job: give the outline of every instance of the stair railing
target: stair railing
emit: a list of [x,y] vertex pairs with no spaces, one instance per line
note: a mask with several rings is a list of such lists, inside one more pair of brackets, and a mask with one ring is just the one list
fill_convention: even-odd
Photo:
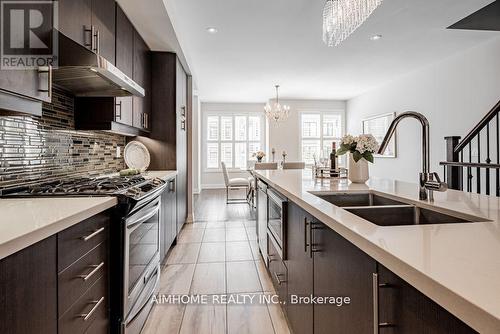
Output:
[[446,143],[446,160],[440,163],[444,169],[445,180],[449,188],[454,189],[481,194],[500,196],[500,121],[499,117],[500,109],[500,100],[461,141],[459,136],[455,136],[445,137]]

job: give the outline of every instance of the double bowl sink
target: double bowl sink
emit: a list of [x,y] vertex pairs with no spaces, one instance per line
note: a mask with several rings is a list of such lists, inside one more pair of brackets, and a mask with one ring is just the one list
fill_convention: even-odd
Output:
[[[316,196],[339,207],[375,224],[379,226],[425,225],[426,224],[443,224],[468,223],[473,221],[455,216],[442,213],[437,211],[419,207],[415,205],[406,203],[375,194],[371,193],[344,193],[324,194],[312,193]],[[478,221],[485,221],[483,219]]]

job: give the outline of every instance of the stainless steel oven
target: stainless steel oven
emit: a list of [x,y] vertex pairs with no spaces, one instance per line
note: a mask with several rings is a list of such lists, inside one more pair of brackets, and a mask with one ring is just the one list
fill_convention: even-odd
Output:
[[268,203],[267,224],[267,229],[269,237],[276,247],[278,252],[284,261],[286,258],[286,239],[287,217],[287,199],[277,192],[268,187],[267,192]]
[[160,209],[161,205],[159,195],[147,203],[131,213],[124,220],[125,231],[124,236],[124,248],[123,299],[124,321],[122,327],[126,334],[139,334],[142,328],[152,306],[151,297],[158,289],[160,277]]

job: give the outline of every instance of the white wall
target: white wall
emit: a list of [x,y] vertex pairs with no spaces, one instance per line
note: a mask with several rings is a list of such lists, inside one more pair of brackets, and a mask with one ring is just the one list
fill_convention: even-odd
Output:
[[[276,161],[282,160],[281,155],[284,149],[287,153],[287,161],[300,161],[300,112],[340,112],[345,114],[346,105],[345,101],[329,100],[280,100],[280,103],[290,106],[290,113],[289,117],[286,121],[275,124],[269,124],[269,144],[268,151],[275,147],[276,153]],[[274,99],[268,102],[272,105]]]
[[[347,131],[352,134],[358,134],[362,132],[361,121],[368,116],[391,112],[400,112],[411,110],[422,113],[429,119],[431,131],[431,169],[442,174],[442,167],[437,168],[439,162],[445,160],[445,136],[458,135],[463,136],[500,100],[500,38],[496,38],[478,46],[431,65],[408,74],[348,101],[347,106]],[[386,158],[377,158],[370,171],[372,175],[416,182],[418,173],[421,168],[420,137],[420,125],[413,120],[405,120],[400,125],[397,133],[398,157],[394,159]]]

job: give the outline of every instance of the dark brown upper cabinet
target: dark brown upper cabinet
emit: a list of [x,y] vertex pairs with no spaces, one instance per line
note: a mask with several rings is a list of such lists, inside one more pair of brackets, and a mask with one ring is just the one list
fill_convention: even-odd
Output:
[[133,97],[133,126],[137,128],[141,128],[145,130],[149,129],[151,102],[151,54],[149,48],[137,31],[134,32],[133,65],[133,79],[145,89],[145,97]]
[[[23,69],[19,68],[13,69],[0,69],[0,113],[8,112],[25,113],[41,116],[42,108],[41,102],[51,102],[51,96],[52,86],[51,73],[52,69],[47,66],[29,69]],[[53,18],[44,17],[44,20],[53,20]],[[29,34],[24,34],[25,42]],[[0,3],[8,1],[0,0]]]
[[91,35],[92,15],[92,0],[59,0],[58,6],[59,14],[59,30],[67,36],[76,42],[89,48],[91,47],[91,42],[94,37]]
[[116,4],[116,67],[120,69],[124,73],[131,78],[133,77],[134,49],[134,32],[135,30],[132,24],[126,15],[118,4]]
[[115,64],[115,0],[92,0],[92,24],[95,28],[97,36],[95,41],[96,45],[97,53],[105,58],[112,63]]
[[113,64],[115,63],[115,0],[59,0],[59,30],[67,36],[82,45],[101,55]]
[[84,130],[107,130],[132,136],[141,135],[147,135],[150,127],[151,99],[151,53],[148,47],[119,5],[115,3],[116,27],[113,31],[115,35],[114,40],[116,55],[115,66],[145,89],[145,97],[102,97],[98,98],[90,97],[81,97],[75,99],[75,114],[76,128]]
[[135,139],[143,142],[149,150],[151,155],[150,170],[177,170],[177,184],[176,188],[177,202],[177,230],[180,231],[186,219],[187,213],[187,162],[188,158],[187,149],[187,108],[188,96],[191,96],[191,87],[186,73],[175,53],[165,52],[151,52],[151,68],[155,68],[151,73],[151,121],[147,120],[150,126],[150,137],[156,141]]

